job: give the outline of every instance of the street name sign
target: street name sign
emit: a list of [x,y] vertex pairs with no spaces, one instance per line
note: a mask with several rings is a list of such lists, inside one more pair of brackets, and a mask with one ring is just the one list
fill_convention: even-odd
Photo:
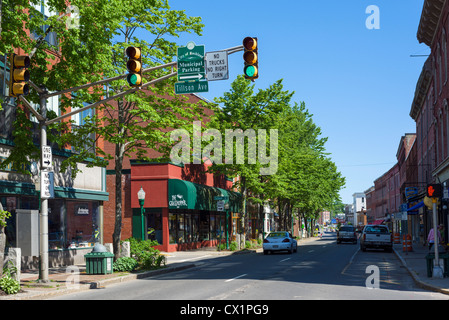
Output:
[[229,197],[227,196],[214,196],[214,200],[216,201],[223,200],[229,200]]
[[184,47],[177,47],[177,56],[178,60],[177,64],[178,70],[178,81],[175,85],[175,94],[183,94],[199,92],[208,92],[208,85],[207,81],[200,81],[206,79],[205,64],[204,58],[205,54],[205,49],[204,45],[197,46],[194,42],[190,42]]
[[43,145],[41,151],[41,167],[45,169],[50,168],[52,165],[52,151],[50,146]]
[[196,82],[179,82],[175,83],[175,93],[178,94],[198,93],[199,92],[208,92],[209,89],[207,81],[200,81]]
[[218,51],[216,52],[208,52],[206,55],[206,75],[208,81],[225,80],[229,79],[228,56],[227,51]]
[[54,198],[54,173],[50,171],[43,171],[45,170],[41,171],[41,181],[40,186],[41,190],[40,191],[41,199],[45,199]]

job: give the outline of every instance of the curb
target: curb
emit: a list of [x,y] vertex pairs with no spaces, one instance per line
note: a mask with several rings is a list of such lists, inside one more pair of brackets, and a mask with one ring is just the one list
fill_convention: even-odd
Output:
[[409,268],[406,262],[398,252],[393,248],[394,253],[401,262],[413,279],[416,285],[417,285],[421,288],[432,291],[437,292],[444,294],[449,295],[449,289],[445,289],[440,287],[429,284],[421,280],[419,276],[417,275],[415,271]]
[[113,278],[97,281],[89,282],[91,283],[73,285],[73,288],[65,288],[53,290],[45,292],[30,292],[24,293],[24,296],[20,296],[14,295],[1,297],[0,300],[40,300],[52,297],[84,291],[95,289],[99,289],[104,288],[109,285],[140,279],[147,278],[152,276],[175,272],[195,267],[198,265],[192,263],[178,266],[168,267],[163,269],[153,270],[135,274],[130,274]]

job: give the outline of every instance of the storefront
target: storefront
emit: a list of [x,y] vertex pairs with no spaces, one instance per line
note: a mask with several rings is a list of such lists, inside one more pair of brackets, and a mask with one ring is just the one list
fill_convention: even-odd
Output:
[[[61,265],[69,265],[83,262],[84,253],[89,252],[96,242],[102,242],[103,210],[103,202],[109,200],[109,196],[105,189],[105,169],[100,167],[87,168],[87,164],[79,164],[81,171],[75,179],[71,179],[70,173],[59,171],[62,158],[55,155],[53,169],[55,174],[54,187],[54,198],[48,199],[48,215],[49,261],[50,267]],[[6,238],[6,247],[20,247],[22,251],[22,262],[25,267],[33,268],[37,266],[39,231],[38,225],[40,205],[39,178],[17,173],[7,168],[6,170],[0,171],[0,199],[3,209],[11,213],[11,217],[7,221],[5,230]],[[8,149],[2,148],[4,155],[0,153],[0,157],[7,155]],[[30,234],[30,237],[23,237],[24,234]]]
[[[232,231],[233,216],[239,215],[241,198],[239,194],[229,190],[233,182],[227,179],[218,179],[205,171],[205,167],[199,170],[188,165],[184,166],[180,165],[131,162],[131,205],[133,209],[133,237],[142,239],[142,231],[145,239],[157,240],[159,244],[158,249],[168,252],[193,249],[202,247],[215,246],[219,243],[225,243],[226,239],[230,239]],[[142,219],[140,206],[137,197],[137,193],[142,188],[145,192],[145,199],[143,208],[144,218]],[[224,199],[224,206],[219,208],[217,199]],[[142,220],[144,224],[142,229]]]

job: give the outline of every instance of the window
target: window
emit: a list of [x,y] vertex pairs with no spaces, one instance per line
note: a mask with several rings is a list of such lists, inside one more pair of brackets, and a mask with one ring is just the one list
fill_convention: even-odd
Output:
[[438,59],[437,57],[438,70],[439,78],[438,76],[439,84],[439,94],[441,94],[442,90],[442,63],[441,50],[439,42],[437,45],[437,49]]
[[[2,100],[5,102],[2,105],[3,110],[0,110],[0,138],[8,140],[12,140],[13,123],[15,119],[15,98],[6,98]],[[9,68],[5,68],[6,55],[0,55],[0,73],[2,74],[0,77],[0,97],[2,98],[6,97],[8,90],[9,72]]]
[[383,234],[388,234],[389,232],[387,228],[388,227],[382,226],[367,226],[365,230],[365,233]]
[[443,27],[442,36],[442,51],[443,57],[444,81],[445,85],[447,83],[448,75],[448,69],[447,71],[448,66],[447,47],[446,33],[444,28]]
[[440,128],[441,146],[441,156],[440,160],[442,161],[445,157],[444,158],[445,153],[444,136],[443,116],[442,112],[440,110],[440,121],[439,119]]
[[[39,12],[44,15],[44,19],[46,20],[51,16],[52,16],[58,13],[50,10],[48,4],[48,0],[43,0],[39,3],[41,4],[34,5],[34,8]],[[58,40],[55,32],[49,32],[45,39],[46,42],[51,46],[58,46]],[[42,28],[43,32],[47,32],[45,31],[50,27],[47,25]],[[35,39],[39,36],[33,32],[33,36]]]
[[170,213],[169,216],[169,243],[172,244],[176,244],[177,242],[177,214]]
[[433,89],[434,103],[436,102],[437,98],[437,77],[436,66],[435,57],[433,57],[432,61],[433,79]]

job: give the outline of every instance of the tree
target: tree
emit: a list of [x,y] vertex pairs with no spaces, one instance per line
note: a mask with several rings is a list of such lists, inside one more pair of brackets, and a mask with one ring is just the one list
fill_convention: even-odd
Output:
[[[31,80],[38,85],[43,85],[50,91],[58,91],[126,73],[125,49],[128,45],[141,46],[144,68],[170,62],[176,54],[176,44],[173,40],[185,31],[201,34],[203,25],[199,17],[189,17],[182,11],[171,9],[167,0],[120,1],[116,0],[74,0],[69,2],[79,10],[79,26],[71,27],[71,17],[61,17],[58,13],[46,18],[33,7],[41,1],[35,0],[3,0],[0,52],[8,54],[19,47],[32,56]],[[116,173],[116,203],[115,226],[113,237],[114,251],[118,255],[121,230],[121,180],[123,160],[126,155],[135,154],[139,158],[146,158],[148,150],[154,149],[167,158],[170,140],[161,130],[185,126],[201,116],[201,110],[198,106],[188,105],[183,97],[174,96],[172,82],[166,81],[148,87],[146,92],[140,91],[101,106],[84,119],[85,124],[75,130],[72,121],[62,121],[51,126],[58,134],[48,137],[62,147],[69,145],[77,152],[63,162],[62,170],[70,167],[74,176],[77,172],[77,163],[88,158],[95,159],[90,165],[106,165],[107,161],[113,159]],[[24,110],[18,108],[14,132],[14,140],[16,147],[2,165],[12,164],[19,172],[28,173],[21,168],[23,164],[38,157],[38,150],[32,144],[29,119]],[[105,86],[97,86],[61,96],[60,105],[62,112],[82,106],[87,102],[99,101],[102,97],[124,91],[128,86],[124,80],[116,80]],[[51,12],[67,12],[66,0],[47,0],[46,4]],[[99,137],[116,145],[114,155],[108,155],[94,143]],[[54,47],[41,40],[51,32],[59,39]],[[152,79],[158,79],[165,70],[155,70],[148,76]],[[36,104],[40,99],[34,91],[28,98]],[[29,37],[26,30],[38,36]],[[142,30],[142,36],[136,36]]]
[[334,164],[327,156],[324,148],[328,138],[321,137],[321,130],[313,121],[312,116],[306,108],[304,102],[299,105],[295,103],[282,114],[280,122],[284,125],[280,126],[279,141],[279,168],[276,175],[270,176],[265,186],[266,194],[277,203],[280,223],[282,229],[290,229],[294,213],[297,209],[298,215],[305,219],[316,219],[319,212],[331,206],[335,199],[339,198],[338,192],[344,184],[344,180]]
[[[224,135],[222,140],[229,143],[230,148],[224,147],[223,153],[226,158],[225,163],[216,163],[209,170],[234,178],[238,177],[237,187],[242,195],[242,224],[246,217],[246,201],[250,199],[258,204],[264,201],[255,195],[263,195],[263,186],[267,176],[276,174],[278,163],[278,153],[276,136],[280,120],[279,116],[288,106],[293,94],[283,90],[282,80],[277,81],[266,89],[262,89],[255,93],[254,86],[242,76],[238,76],[236,80],[232,83],[230,91],[215,100],[220,105],[220,109],[215,115],[211,122],[211,126],[217,129]],[[260,134],[264,132],[270,133],[270,137],[266,139],[266,149],[269,150],[270,157],[269,164],[260,158],[262,144],[265,140]],[[239,150],[238,141],[224,134],[231,132],[235,133],[239,130],[242,135],[246,135],[248,143],[244,143],[246,138],[241,141],[244,145],[244,149]],[[256,141],[257,135],[257,151],[252,141]],[[232,159],[229,153],[232,152]],[[250,191],[251,197],[247,192]]]

